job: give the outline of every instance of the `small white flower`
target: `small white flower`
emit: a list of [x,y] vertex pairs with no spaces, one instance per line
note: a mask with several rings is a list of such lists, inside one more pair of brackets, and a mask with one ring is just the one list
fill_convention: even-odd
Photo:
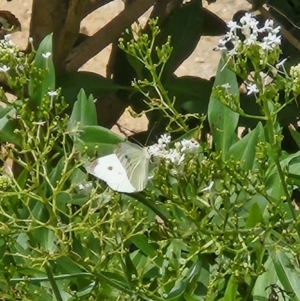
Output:
[[231,20],[231,22],[230,20],[227,24],[227,26],[230,30],[230,32],[236,31],[236,30],[241,28],[242,27],[238,25],[237,22]]
[[247,95],[254,94],[258,93],[259,91],[256,84],[248,84],[246,85],[247,89]]
[[53,103],[54,99],[58,94],[58,92],[56,91],[48,91],[47,93],[50,97],[51,102],[50,103],[50,107],[53,108]]
[[228,40],[224,38],[225,39],[220,39],[218,42],[218,46],[213,49],[215,50],[225,50],[227,49],[226,44],[229,40]]
[[171,138],[172,137],[168,134],[162,134],[158,140],[158,144],[167,145],[169,142],[170,144]]
[[11,68],[5,65],[2,65],[4,66],[0,67],[0,72],[4,72],[5,73],[9,71],[10,69]]
[[180,165],[184,160],[185,156],[185,154],[180,154],[176,149],[172,149],[165,155],[165,159],[176,165]]
[[246,46],[247,44],[248,46],[256,44],[257,40],[257,36],[253,34],[250,34],[245,40],[244,42]]
[[46,121],[40,121],[36,122],[32,122],[35,124],[39,126],[44,126],[42,125],[46,124]]
[[163,157],[166,151],[164,146],[163,145],[155,144],[148,147],[148,153],[151,155],[149,156],[159,157]]
[[31,37],[29,37],[28,41],[30,42],[28,43],[33,43],[33,38]]
[[48,91],[47,94],[51,97],[57,96],[58,94],[58,92],[56,91]]
[[42,56],[46,59],[47,59],[51,56],[51,52],[45,52],[47,53],[42,53]]
[[214,184],[214,181],[211,181],[209,185],[201,190],[201,192],[208,191],[210,191]]
[[259,30],[261,31],[265,30],[264,31],[272,30],[274,25],[274,21],[271,19],[267,19],[265,22],[264,27],[263,27]]
[[267,36],[263,38],[263,42],[261,44],[262,49],[266,49],[267,50],[271,49],[275,49],[275,47],[281,44],[281,37],[275,35],[270,32],[269,31],[268,36]]
[[192,153],[196,151],[194,150],[198,150],[199,146],[199,143],[196,141],[185,139],[184,138],[181,142],[181,152],[186,153]]
[[226,89],[230,89],[231,87],[232,86],[228,83],[224,83],[226,84],[223,84],[220,86]]
[[287,58],[286,58],[282,60],[274,66],[277,68],[278,69],[284,65],[284,64],[287,60]]
[[92,187],[92,183],[90,181],[89,183],[85,183],[85,184],[80,183],[78,186],[78,190],[81,190],[79,191],[90,188]]

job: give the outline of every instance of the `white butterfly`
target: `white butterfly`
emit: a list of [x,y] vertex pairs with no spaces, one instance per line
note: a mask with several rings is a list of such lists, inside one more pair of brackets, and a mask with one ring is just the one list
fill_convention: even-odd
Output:
[[125,192],[129,193],[141,191],[145,189],[148,179],[148,175],[150,155],[146,147],[142,147],[136,144],[126,141],[118,144],[113,154],[101,157],[89,164],[86,168],[87,172],[106,182],[109,187],[114,190],[120,192]]

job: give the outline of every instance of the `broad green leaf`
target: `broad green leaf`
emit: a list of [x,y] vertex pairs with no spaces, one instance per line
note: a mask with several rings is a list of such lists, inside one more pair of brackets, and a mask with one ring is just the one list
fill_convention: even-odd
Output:
[[126,272],[128,280],[131,287],[134,288],[134,287],[133,283],[137,281],[134,280],[138,277],[138,272],[132,260],[131,259],[129,254],[125,254],[125,256]]
[[149,239],[145,236],[141,234],[137,234],[132,236],[127,240],[133,244],[146,255],[150,257],[155,257],[155,256],[157,253],[157,247],[155,244],[151,243],[149,243]]
[[35,229],[30,232],[31,238],[31,242],[32,244],[32,239],[34,239],[34,243],[44,250],[45,251],[50,253],[54,253],[58,251],[57,239],[56,238],[55,232],[54,232],[48,228],[44,227],[40,227]]
[[78,266],[77,262],[71,259],[71,257],[65,256],[56,259],[55,264],[59,269],[60,273],[69,274],[78,273],[82,272],[82,268]]
[[202,33],[201,31],[202,36],[220,36],[225,34],[227,30],[228,30],[227,25],[224,21],[211,11],[203,7],[202,10],[202,16],[203,20]]
[[191,113],[207,114],[208,105],[211,92],[213,86],[212,82],[198,77],[188,76],[181,77],[170,77],[164,85],[166,89],[171,97],[176,97],[176,106],[183,108],[186,112]]
[[68,299],[68,301],[78,301],[78,298],[81,298],[85,296],[90,296],[91,292],[95,289],[96,284],[95,282],[91,282],[89,285],[81,289],[80,289],[76,292],[76,296]]
[[[119,48],[116,48],[113,63],[111,67],[111,72],[113,75],[114,82],[127,88],[128,89],[132,89],[131,84],[134,78],[138,78],[137,77],[136,71],[134,69],[135,66],[139,71],[139,66],[135,64],[135,58],[130,58],[129,60],[130,55],[129,55]],[[129,42],[132,38],[131,33],[126,31],[123,35],[122,37],[124,41],[124,43]],[[144,72],[141,78],[138,79],[144,79],[146,76],[145,72]],[[144,71],[146,69],[144,69],[140,71]],[[132,65],[133,63],[134,67]]]
[[264,221],[261,211],[261,210],[258,204],[257,203],[253,203],[250,209],[250,210],[247,221],[246,226],[246,228],[251,228],[256,226],[257,224],[265,222]]
[[300,134],[299,132],[295,130],[295,128],[290,125],[288,128],[290,133],[292,137],[296,143],[299,149],[300,149]]
[[[28,88],[31,102],[32,100],[36,106],[41,106],[44,95],[49,91],[55,91],[55,73],[53,61],[53,57],[52,40],[53,34],[50,34],[44,38],[40,44],[35,56],[34,63],[35,67],[41,70],[41,78],[38,78],[36,74],[31,75]],[[51,56],[45,58],[48,53]]]
[[96,151],[102,155],[104,155],[112,152],[116,144],[126,140],[117,135],[108,129],[100,126],[85,126],[81,128],[75,141],[76,146],[81,149],[88,147],[87,153],[92,156]]
[[56,200],[58,204],[58,208],[63,208],[61,209],[62,211],[66,204],[71,205],[69,204],[82,206],[85,204],[89,201],[89,196],[87,195],[82,196],[78,195],[75,195],[73,196],[65,192],[62,192],[57,195]]
[[167,37],[171,35],[171,45],[173,48],[171,55],[165,66],[164,72],[165,76],[163,77],[167,78],[172,75],[185,59],[189,57],[196,47],[201,36],[202,28],[203,24],[202,9],[202,1],[198,0],[193,0],[176,9],[175,9],[161,25],[161,36]]
[[276,274],[275,268],[274,267],[273,260],[269,257],[268,257],[264,264],[265,271],[262,275],[258,276],[258,277],[253,288],[253,300],[256,301],[260,301],[264,300],[267,301],[270,293],[270,291],[268,287],[272,284],[277,284],[281,285]]
[[0,238],[0,259],[2,260],[3,257],[6,251],[6,243],[4,239],[2,238]]
[[300,288],[299,284],[300,280],[300,270],[295,264],[292,260],[294,261],[293,255],[287,251],[280,249],[271,249],[271,256],[278,279],[281,283],[285,291],[293,293],[293,300],[300,300]]
[[68,129],[69,131],[73,129],[73,128],[85,126],[92,126],[97,125],[97,114],[94,102],[92,96],[88,98],[83,89],[81,89],[78,94],[77,96],[77,100],[74,105],[73,108],[68,124]]
[[87,96],[91,94],[96,98],[100,96],[107,95],[117,91],[123,88],[123,87],[114,83],[110,80],[98,74],[90,72],[81,71],[79,72],[75,72],[69,73],[62,75],[57,78],[57,88],[62,87],[62,96],[64,96],[66,101],[70,106],[72,108],[77,98],[78,93],[82,88],[85,92]]
[[[228,159],[229,155],[229,149],[232,144],[237,141],[237,134],[235,133],[239,118],[239,114],[234,112],[224,105],[218,99],[213,96],[211,96],[208,108],[208,120],[209,122],[214,144],[217,152],[221,152],[224,160]],[[236,75],[230,70],[225,66],[226,62],[224,56],[219,63],[218,72],[214,84],[215,86],[225,84],[230,84],[229,93],[239,95],[238,85]]]
[[96,274],[99,278],[102,281],[107,283],[114,287],[126,292],[131,293],[133,292],[129,288],[127,280],[121,275],[116,273],[108,272],[102,272]]
[[32,203],[31,216],[41,222],[47,223],[46,222],[48,221],[49,217],[49,213],[46,208],[44,204],[40,202],[35,202],[37,201],[33,200],[30,202]]
[[[266,189],[269,195],[273,197],[275,199],[280,200],[284,193],[279,174],[276,165],[274,164],[271,169],[267,174],[266,185]],[[299,164],[297,163],[300,157],[300,151],[297,151],[299,152],[293,154],[289,154],[285,152],[282,152],[282,155],[280,159],[280,164],[282,169],[285,170],[288,168],[289,172],[293,174],[298,174],[299,172],[298,168]]]
[[241,139],[236,142],[230,147],[229,152],[229,156],[230,156],[239,161],[243,162],[243,167],[247,170],[252,168],[255,160],[256,150],[257,143],[264,140],[264,132],[263,127],[261,123],[258,123],[258,124],[255,129]]
[[224,301],[235,301],[237,296],[238,283],[234,275],[232,275],[229,280],[227,284],[227,286],[224,295]]
[[10,111],[1,118],[0,119],[0,142],[4,143],[8,142],[14,144],[18,146],[21,146],[21,137],[14,132],[17,128],[17,123],[15,119],[14,121],[15,114],[16,112],[14,108],[11,108]]
[[0,119],[1,119],[7,115],[13,108],[12,106],[8,106],[4,107],[1,105],[0,106]]
[[[288,22],[294,26],[300,26],[299,13],[299,5],[298,1],[290,1],[271,0],[267,3],[271,5],[271,11],[272,13],[279,22],[284,25]],[[258,0],[254,1],[258,3]]]
[[51,184],[55,187],[57,182],[61,179],[61,175],[62,175],[65,163],[65,158],[61,158],[54,168],[51,171],[49,175],[49,179]]
[[[178,278],[174,286],[168,295],[169,296],[165,300],[172,301],[179,300],[179,298],[185,294],[188,289],[190,289],[190,283],[194,281],[193,280],[198,278],[200,274],[202,265],[202,262],[199,260],[188,269],[184,271],[184,275],[182,277]],[[196,287],[193,284],[194,288]]]
[[197,264],[201,263],[201,268],[198,275],[198,273],[195,273],[193,277],[190,279],[189,284],[186,291],[184,295],[184,298],[188,301],[200,301],[198,300],[204,301],[207,296],[208,287],[210,280],[210,271],[211,267],[210,263],[211,259],[209,254],[205,255],[200,255],[198,259],[196,259],[200,262]]

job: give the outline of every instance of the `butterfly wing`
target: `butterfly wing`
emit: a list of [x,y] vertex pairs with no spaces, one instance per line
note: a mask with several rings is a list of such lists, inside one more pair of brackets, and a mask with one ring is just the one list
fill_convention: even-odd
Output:
[[128,178],[134,188],[138,191],[142,191],[146,186],[148,180],[149,162],[150,156],[148,152],[147,148],[138,146],[138,145],[127,141],[121,143],[117,145],[115,152],[116,155],[120,161],[120,162],[125,169],[127,173]]
[[110,155],[104,156],[97,159],[91,163],[86,167],[87,172],[102,180],[106,182],[109,187],[114,190],[120,192],[124,192],[131,193],[137,191],[134,185],[132,185],[128,177],[125,169],[118,158],[116,154],[112,154]]

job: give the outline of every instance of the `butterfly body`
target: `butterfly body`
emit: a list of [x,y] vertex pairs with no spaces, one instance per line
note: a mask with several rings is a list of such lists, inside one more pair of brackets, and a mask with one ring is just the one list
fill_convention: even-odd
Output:
[[147,149],[133,143],[126,141],[117,145],[114,153],[109,155],[98,158],[89,165],[86,168],[89,173],[102,180],[105,181],[110,188],[116,191],[130,193],[141,191],[145,189],[148,179],[149,164],[150,156]]

